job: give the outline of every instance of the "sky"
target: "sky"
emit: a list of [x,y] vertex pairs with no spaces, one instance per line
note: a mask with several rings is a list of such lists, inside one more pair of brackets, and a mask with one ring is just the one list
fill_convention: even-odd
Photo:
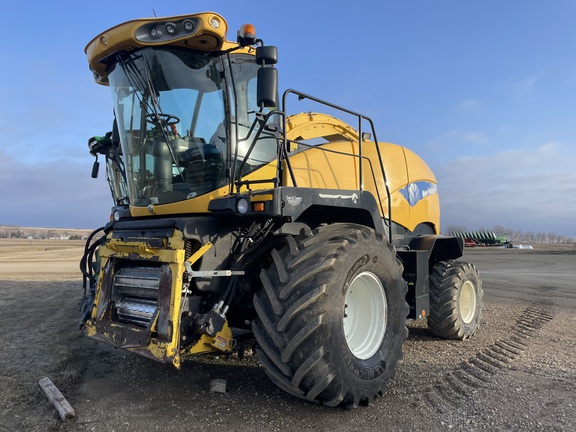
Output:
[[439,184],[442,231],[452,224],[474,229],[499,225],[527,232],[547,232],[576,238],[576,11],[574,0],[389,0],[257,2],[251,3],[226,0],[167,1],[133,0],[89,2],[20,0],[3,5],[3,41],[0,47],[0,225],[38,226],[60,228],[96,228],[108,221],[112,200],[102,171],[97,180],[90,177],[93,160],[87,150],[87,139],[112,129],[112,104],[109,88],[94,84],[83,49],[94,36],[115,25],[131,19],[213,11],[225,16],[230,29],[228,39],[235,39],[236,31],[243,23],[254,23],[259,38],[279,49],[280,90],[294,88],[366,115],[374,120],[378,139],[406,146],[423,158],[434,171]]

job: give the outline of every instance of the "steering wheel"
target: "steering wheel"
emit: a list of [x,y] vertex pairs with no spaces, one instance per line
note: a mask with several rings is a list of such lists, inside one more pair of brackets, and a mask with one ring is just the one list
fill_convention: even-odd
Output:
[[171,126],[176,124],[180,122],[180,120],[177,116],[169,114],[160,113],[156,114],[149,114],[144,118],[147,123],[150,123],[155,125],[158,124],[167,126]]

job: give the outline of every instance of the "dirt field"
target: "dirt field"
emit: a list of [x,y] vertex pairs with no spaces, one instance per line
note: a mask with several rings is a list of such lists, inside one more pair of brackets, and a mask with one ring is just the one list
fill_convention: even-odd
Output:
[[[384,396],[369,407],[352,411],[324,408],[289,396],[271,384],[254,356],[241,361],[235,357],[207,357],[185,365],[181,372],[87,339],[77,331],[78,301],[81,295],[81,278],[77,266],[84,244],[75,241],[0,240],[0,431],[171,431],[194,430],[275,431],[291,430],[318,431],[373,431],[392,430],[431,431],[460,430],[464,431],[523,430],[571,431],[576,429],[576,252],[574,245],[560,249],[510,250],[486,248],[466,251],[465,259],[476,264],[484,281],[485,305],[481,329],[477,336],[466,342],[445,341],[431,336],[422,323],[412,323],[396,378]],[[49,376],[76,409],[76,419],[62,423],[38,386],[38,379]],[[227,379],[228,393],[210,393],[210,381],[216,378]]]

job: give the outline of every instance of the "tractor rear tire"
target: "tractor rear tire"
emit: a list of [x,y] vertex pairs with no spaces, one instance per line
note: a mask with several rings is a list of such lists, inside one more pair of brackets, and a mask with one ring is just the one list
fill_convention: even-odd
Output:
[[479,328],[482,314],[483,296],[482,283],[477,270],[473,264],[465,262],[449,260],[451,261],[441,261],[434,265],[430,278],[430,312],[428,318],[428,325],[432,332],[441,337],[448,339],[467,339],[474,335]]
[[407,336],[406,319],[409,309],[405,299],[407,287],[402,277],[402,267],[393,248],[382,235],[367,227],[353,224],[332,224],[314,230],[311,235],[288,236],[282,249],[272,251],[272,264],[261,272],[262,289],[254,295],[254,304],[258,316],[251,325],[258,345],[257,352],[267,374],[277,386],[295,396],[329,406],[341,405],[350,409],[362,404],[369,405],[375,396],[381,395],[389,380],[394,376],[396,364],[402,356],[402,344]]

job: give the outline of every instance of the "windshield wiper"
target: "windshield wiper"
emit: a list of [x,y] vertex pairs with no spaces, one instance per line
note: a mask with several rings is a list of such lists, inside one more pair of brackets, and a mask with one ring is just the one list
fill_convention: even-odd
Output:
[[[131,55],[128,61],[119,55],[119,62],[124,70],[130,85],[134,88],[140,103],[142,107],[148,114],[144,116],[144,120],[154,125],[161,133],[168,148],[172,161],[175,165],[180,176],[183,182],[185,182],[183,171],[174,152],[168,132],[166,127],[174,125],[181,120],[176,116],[162,113],[156,90],[152,80],[148,60],[145,56],[141,56]],[[141,61],[143,66],[142,71],[138,69],[135,62],[138,58]]]

